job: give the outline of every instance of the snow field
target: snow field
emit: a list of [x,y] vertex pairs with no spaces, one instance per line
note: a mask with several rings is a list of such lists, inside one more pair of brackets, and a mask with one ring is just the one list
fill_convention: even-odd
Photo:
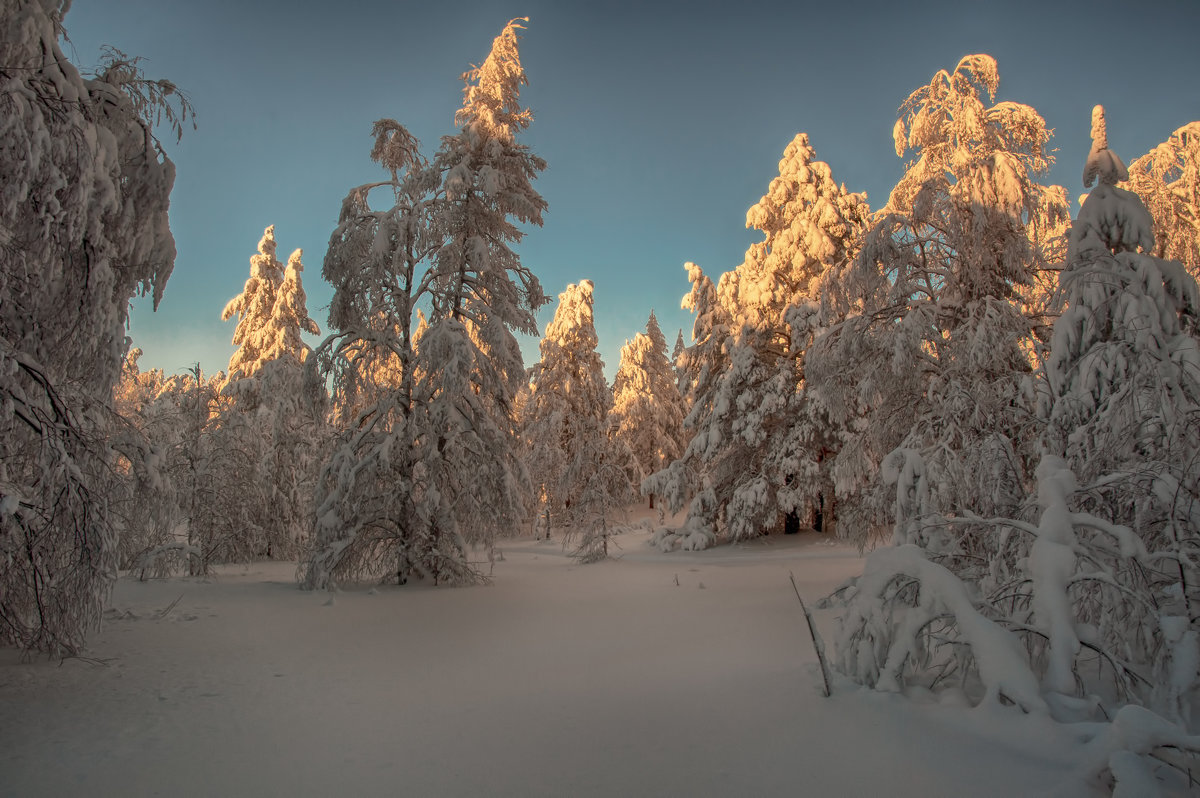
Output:
[[[0,653],[0,795],[284,795],[539,796],[670,795],[953,796],[1072,795],[1068,775],[1079,750],[1066,728],[1010,709],[982,712],[865,692],[842,683],[832,699],[821,699],[813,650],[787,576],[792,570],[805,597],[815,599],[862,567],[856,552],[804,535],[703,552],[662,554],[647,547],[647,532],[621,535],[621,558],[586,567],[573,564],[556,541],[509,541],[491,586],[451,589],[415,584],[327,593],[296,590],[292,563],[228,567],[208,582],[181,578],[145,583],[122,579],[87,656],[107,666],[79,660],[22,664],[13,650]],[[832,611],[815,612],[827,640],[831,636]]]

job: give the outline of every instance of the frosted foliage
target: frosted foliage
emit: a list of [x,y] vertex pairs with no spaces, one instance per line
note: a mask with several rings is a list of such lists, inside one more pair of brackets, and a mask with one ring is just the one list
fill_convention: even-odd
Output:
[[[1049,166],[1049,131],[1035,109],[1011,101],[989,105],[999,81],[995,60],[986,54],[962,58],[953,72],[942,71],[905,101],[896,127],[897,151],[916,155],[867,234],[857,261],[830,286],[826,312],[847,314],[812,345],[807,361],[810,393],[840,434],[833,474],[844,533],[861,540],[889,526],[904,526],[893,512],[897,486],[881,479],[880,464],[895,450],[920,453],[927,493],[926,509],[968,507],[982,514],[1011,514],[1020,503],[1025,477],[1037,452],[1026,428],[1032,412],[1025,389],[1035,353],[1042,345],[1035,323],[1021,311],[1031,300],[1037,274],[1057,250],[1051,239],[1062,229],[1067,210],[1062,189],[1039,185],[1034,178]],[[968,556],[976,542],[969,533],[942,542]],[[899,539],[915,540],[907,531]]]
[[637,465],[636,485],[646,477],[664,468],[682,455],[687,441],[683,428],[686,406],[677,386],[677,374],[667,355],[667,346],[655,316],[651,313],[644,333],[639,333],[622,347],[620,364],[613,383],[613,406],[610,418],[614,436],[629,448]]
[[1137,194],[1103,182],[1089,194],[1070,233],[1069,260],[1063,278],[1066,307],[1055,327],[1047,370],[1049,394],[1042,396],[1043,413],[1049,417],[1051,445],[1074,461],[1085,464],[1081,476],[1088,481],[1113,470],[1129,468],[1136,462],[1186,462],[1196,446],[1195,420],[1200,401],[1200,362],[1196,334],[1200,303],[1196,282],[1179,263],[1144,254],[1153,248],[1153,221]]
[[1130,164],[1128,188],[1137,193],[1154,218],[1154,246],[1148,253],[1160,258],[1182,262],[1194,278],[1200,279],[1200,121],[1190,123],[1175,131],[1169,139]]
[[224,465],[227,484],[246,486],[232,491],[223,499],[228,513],[242,520],[244,542],[237,556],[248,560],[259,557],[284,558],[296,556],[307,536],[309,505],[316,478],[317,452],[327,431],[324,426],[325,392],[305,383],[303,365],[310,351],[300,333],[319,334],[319,328],[308,315],[301,274],[303,270],[300,249],[292,253],[285,268],[277,258],[273,225],[265,229],[256,254],[250,258],[250,275],[241,294],[226,305],[221,318],[239,317],[232,343],[238,346],[229,363],[230,380],[222,390],[227,399],[214,422],[203,434],[221,449],[243,453]]
[[111,496],[116,518],[118,568],[129,569],[148,551],[170,539],[175,516],[174,484],[167,470],[162,443],[165,431],[157,402],[166,380],[160,368],[142,372],[137,364],[143,351],[134,347],[127,355],[120,380],[113,390],[113,407],[123,421],[114,437],[114,448],[119,452],[117,472],[124,476]]
[[952,675],[972,666],[977,667],[983,702],[1007,699],[1028,711],[1047,712],[1047,706],[1040,694],[1038,680],[1026,660],[1017,637],[982,612],[965,584],[951,571],[927,559],[919,546],[907,544],[878,550],[869,555],[862,575],[844,590],[849,606],[839,620],[836,667],[864,683],[882,691],[899,692],[906,683],[906,668]]
[[138,435],[117,435],[117,448],[124,454],[128,478],[112,496],[116,510],[120,566],[141,578],[162,577],[181,570],[192,575],[208,574],[213,564],[295,557],[305,529],[317,432],[311,409],[303,399],[301,375],[295,364],[271,361],[254,377],[229,382],[223,373],[207,378],[197,365],[188,373],[163,379],[161,372],[140,373],[133,358],[127,363],[117,394],[119,412]]
[[[1196,676],[1194,671],[1182,678],[1174,662],[1194,663],[1197,638],[1193,632],[1176,631],[1173,638],[1159,630],[1177,626],[1178,601],[1160,599],[1157,612],[1138,576],[1163,577],[1161,561],[1132,528],[1071,507],[1082,499],[1074,472],[1063,458],[1046,454],[1036,469],[1038,520],[926,517],[926,524],[986,524],[992,531],[994,549],[972,564],[909,544],[881,549],[870,555],[863,576],[851,581],[839,594],[849,607],[842,619],[837,647],[840,669],[856,680],[883,690],[900,690],[906,685],[936,686],[954,681],[976,700],[986,700],[998,678],[1021,678],[1017,693],[1000,686],[1000,694],[1028,709],[1047,703],[1062,720],[1088,717],[1106,703],[1145,702],[1174,720],[1186,720]],[[1087,675],[1096,663],[1109,672],[1105,681]],[[1081,698],[1080,690],[1099,693]]]
[[[519,104],[519,90],[526,82],[517,49],[519,24],[507,25],[482,66],[465,73],[464,105],[458,114],[459,134],[445,137],[432,163],[421,156],[417,140],[399,123],[385,118],[374,125],[372,158],[387,172],[387,179],[354,188],[346,197],[322,270],[334,289],[328,322],[334,331],[306,362],[313,382],[330,381],[336,416],[344,426],[326,453],[316,493],[315,534],[299,573],[305,588],[325,588],[347,580],[392,577],[403,583],[412,575],[458,584],[486,577],[467,553],[477,545],[490,552],[496,535],[511,533],[526,516],[531,492],[516,436],[515,399],[525,371],[514,332],[536,334],[535,312],[546,300],[538,280],[510,247],[524,236],[518,224],[539,224],[546,205],[531,183],[546,164],[514,138],[532,118]],[[375,210],[367,199],[374,189],[389,190],[392,207]]]
[[115,569],[115,545],[110,504],[101,498],[116,489],[103,436],[109,419],[105,410],[125,356],[129,300],[137,293],[150,293],[157,305],[174,262],[175,248],[166,218],[175,167],[164,155],[148,123],[164,116],[173,126],[191,110],[170,82],[145,80],[134,60],[114,50],[107,53],[96,76],[84,77],[66,57],[59,44],[66,4],[44,0],[5,0],[0,20],[0,224],[4,240],[0,256],[0,509],[0,642],[49,651],[75,650],[96,624]]
[[518,46],[519,32],[525,28],[520,22],[529,22],[528,18],[518,18],[510,21],[499,36],[494,39],[489,55],[482,65],[464,73],[464,105],[455,118],[459,125],[478,128],[490,138],[502,142],[511,143],[519,131],[528,128],[532,120],[532,111],[521,108],[518,101],[520,88],[528,83],[520,62]]
[[158,512],[146,519],[146,527],[127,530],[141,546],[128,565],[142,576],[160,576],[180,568],[193,575],[207,574],[212,563],[252,560],[258,540],[238,498],[256,487],[243,481],[256,455],[256,441],[238,433],[224,434],[222,417],[231,402],[220,393],[226,379],[222,373],[207,379],[198,366],[189,373],[165,379],[153,402],[143,409],[138,420],[157,455],[163,483]]
[[301,275],[303,270],[301,250],[296,250],[289,258],[286,270],[275,254],[277,246],[273,226],[267,227],[258,246],[258,253],[250,258],[250,275],[241,294],[228,302],[222,313],[222,320],[239,317],[232,342],[240,348],[230,358],[229,371],[230,376],[252,376],[266,363],[286,356],[301,364],[307,356],[309,348],[301,339],[301,332],[319,334],[319,328],[308,315]]
[[762,535],[781,525],[786,515],[813,517],[833,492],[826,459],[830,444],[821,410],[809,403],[804,389],[806,351],[822,324],[818,314],[828,276],[851,262],[868,215],[865,196],[848,192],[834,182],[828,165],[816,160],[807,136],[799,133],[788,145],[765,195],[747,214],[747,226],[761,231],[764,239],[748,248],[742,264],[722,277],[715,291],[695,266],[688,265],[694,288],[683,304],[697,312],[693,345],[683,354],[691,390],[687,427],[694,433],[680,464],[653,476],[642,488],[668,497],[675,511],[692,499],[686,528],[706,531],[700,536],[688,536],[692,546],[709,534],[737,541]]
[[538,513],[543,529],[565,529],[569,538],[582,536],[580,557],[591,560],[602,555],[613,513],[632,495],[627,467],[631,458],[622,441],[609,436],[609,413],[613,401],[603,374],[603,363],[597,351],[598,340],[594,326],[593,283],[587,280],[569,286],[559,297],[559,303],[540,345],[541,360],[531,368],[529,389],[523,403],[522,435],[527,451],[527,462],[538,497]]
[[[1167,746],[1195,752],[1193,709],[1200,684],[1200,630],[1195,619],[1200,590],[1193,545],[1200,531],[1200,368],[1196,340],[1197,286],[1181,265],[1136,250],[1149,245],[1150,220],[1136,195],[1112,185],[1117,156],[1095,158],[1107,145],[1101,112],[1093,116],[1093,160],[1101,182],[1089,196],[1072,228],[1062,284],[1065,306],[1052,334],[1043,374],[1029,381],[1037,398],[1038,456],[1032,489],[1016,485],[1022,497],[1009,514],[984,517],[974,513],[970,497],[941,493],[932,450],[900,449],[883,461],[883,476],[894,488],[896,546],[872,553],[862,576],[838,593],[848,606],[838,642],[839,668],[856,681],[889,690],[917,685],[945,690],[953,683],[975,701],[997,693],[1030,710],[1039,702],[1061,721],[1114,719],[1095,739],[1085,775],[1115,782],[1115,794],[1135,794],[1158,781],[1157,769]],[[978,459],[970,467],[976,476],[994,477]]]

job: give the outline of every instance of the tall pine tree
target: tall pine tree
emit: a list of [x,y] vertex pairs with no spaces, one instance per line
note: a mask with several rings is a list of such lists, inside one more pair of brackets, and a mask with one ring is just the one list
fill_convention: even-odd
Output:
[[[639,333],[622,348],[620,363],[613,383],[613,407],[610,415],[613,435],[629,449],[636,464],[635,484],[639,484],[647,477],[665,468],[682,455],[686,444],[683,423],[687,408],[678,388],[678,376],[671,360],[667,356],[667,342],[652,311],[644,333]],[[654,507],[654,494],[650,493],[650,506]]]
[[541,527],[563,529],[568,538],[577,537],[584,560],[603,556],[613,515],[632,495],[626,467],[628,458],[620,442],[609,439],[609,419],[612,397],[603,374],[594,322],[592,281],[567,286],[540,345],[541,360],[530,369],[530,387],[524,403],[523,437],[528,450],[528,464],[538,496]]
[[[698,308],[715,301],[721,323],[704,322],[710,329],[728,331],[718,350],[714,340],[699,340],[686,355],[697,375],[687,424],[696,432],[680,461],[650,480],[649,487],[664,491],[677,511],[686,495],[693,499],[683,533],[660,541],[665,546],[684,544],[694,547],[724,536],[735,541],[760,536],[782,525],[786,516],[812,508],[822,494],[821,418],[806,405],[804,356],[815,330],[813,323],[828,270],[843,268],[853,255],[866,215],[866,198],[834,183],[828,165],[816,160],[806,134],[798,134],[786,149],[766,195],[747,212],[746,226],[762,231],[764,239],[748,248],[743,264],[723,276],[711,299],[701,282],[693,290],[691,304]],[[816,421],[798,429],[810,412]]]
[[224,475],[233,512],[245,519],[246,549],[250,556],[295,557],[309,527],[311,497],[316,478],[317,454],[326,431],[324,392],[305,385],[303,365],[311,350],[301,337],[302,332],[316,334],[320,330],[308,314],[302,280],[302,252],[296,249],[289,258],[286,270],[275,257],[276,245],[273,225],[265,229],[257,254],[250,259],[251,272],[241,295],[229,301],[222,314],[223,321],[239,316],[233,341],[240,346],[230,358],[229,379],[222,392],[232,400],[226,403],[211,432],[214,447],[243,454]]
[[[445,138],[432,164],[421,158],[416,140],[394,120],[377,122],[372,157],[388,171],[389,179],[354,189],[347,198],[325,262],[324,274],[335,287],[329,322],[336,331],[318,350],[317,367],[332,376],[336,403],[358,408],[327,461],[319,488],[315,545],[301,571],[304,586],[317,588],[335,581],[396,573],[403,582],[410,571],[453,582],[471,581],[480,575],[466,558],[473,544],[489,548],[496,535],[511,533],[525,516],[531,492],[518,448],[513,403],[525,372],[514,332],[536,333],[535,312],[546,300],[538,281],[510,247],[524,236],[519,224],[540,224],[546,205],[531,183],[546,164],[515,139],[533,118],[519,103],[519,90],[526,82],[518,51],[519,20],[507,24],[482,65],[465,73],[464,105],[457,115],[460,133]],[[395,205],[386,211],[371,210],[367,195],[375,188],[390,188]],[[416,336],[417,305],[428,302],[428,321]],[[384,365],[393,384],[377,384]]]

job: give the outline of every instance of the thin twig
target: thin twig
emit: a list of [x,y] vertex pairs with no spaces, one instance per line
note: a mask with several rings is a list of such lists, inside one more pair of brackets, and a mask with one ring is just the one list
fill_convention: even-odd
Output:
[[793,573],[789,570],[789,577],[795,593],[804,614],[819,663],[823,680],[823,697],[830,697],[831,693],[829,673],[824,653],[824,644],[816,630],[813,620],[803,601]]
[[176,606],[180,602],[183,597],[182,593],[178,598],[173,601],[169,606],[154,615],[156,620],[165,618]]

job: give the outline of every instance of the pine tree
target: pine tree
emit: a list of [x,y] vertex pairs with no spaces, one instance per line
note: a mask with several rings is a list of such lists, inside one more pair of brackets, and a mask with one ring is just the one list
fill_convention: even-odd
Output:
[[538,495],[540,524],[548,532],[555,527],[566,531],[568,537],[580,537],[585,560],[602,555],[612,516],[632,495],[622,444],[609,438],[609,414],[613,400],[604,377],[594,322],[592,281],[568,285],[540,344],[541,360],[530,369],[529,391],[524,403],[523,436],[528,452],[528,465]]
[[[697,432],[678,466],[671,469],[678,476],[693,475],[693,500],[686,529],[702,530],[699,537],[688,531],[690,547],[721,534],[735,541],[762,535],[817,503],[822,495],[820,432],[825,426],[815,414],[803,431],[800,427],[810,410],[803,395],[805,353],[816,329],[812,323],[828,270],[843,268],[853,255],[866,215],[865,198],[834,184],[828,165],[816,160],[807,136],[799,133],[787,147],[767,194],[747,214],[747,226],[762,231],[764,239],[748,248],[743,264],[722,277],[715,293],[729,332],[718,357],[706,356],[709,367],[698,379],[688,422]],[[663,538],[662,545],[673,545],[683,537]]]
[[75,651],[98,621],[115,573],[115,543],[110,505],[105,499],[114,489],[113,455],[104,442],[112,416],[107,409],[125,357],[129,301],[136,293],[150,293],[157,307],[174,262],[175,248],[166,218],[175,167],[164,153],[152,126],[161,120],[178,134],[192,109],[171,82],[146,80],[135,59],[110,49],[96,76],[83,77],[58,45],[67,3],[38,0],[7,0],[0,15],[0,69],[5,87],[0,98],[0,198],[0,370],[0,578],[0,642],[47,651]]
[[512,534],[525,517],[532,494],[520,455],[513,401],[526,372],[514,332],[537,334],[536,312],[547,300],[538,280],[510,247],[525,236],[517,224],[541,224],[546,203],[531,184],[546,163],[515,139],[533,121],[531,112],[519,106],[520,87],[527,83],[518,52],[519,21],[514,19],[502,31],[482,65],[464,73],[464,104],[456,116],[460,134],[444,138],[433,165],[441,176],[441,195],[435,223],[445,236],[432,258],[431,314],[417,350],[417,367],[424,375],[418,387],[418,403],[426,413],[423,495],[431,498],[424,511],[434,527],[434,546],[462,550],[466,544],[490,548],[496,536]]
[[[446,137],[432,165],[420,157],[418,142],[394,120],[376,122],[373,158],[388,171],[390,179],[356,188],[347,197],[322,270],[335,289],[329,324],[337,331],[318,348],[314,371],[332,378],[335,406],[355,409],[325,464],[319,488],[315,544],[301,570],[304,587],[321,588],[340,580],[395,574],[403,582],[410,572],[452,582],[472,581],[481,575],[466,559],[469,546],[490,547],[496,535],[510,533],[525,517],[530,490],[518,448],[512,404],[525,372],[513,331],[536,333],[535,310],[546,302],[539,283],[510,247],[524,236],[517,224],[539,224],[546,205],[530,182],[546,165],[515,139],[533,117],[519,105],[519,88],[526,83],[517,48],[519,25],[515,19],[505,27],[482,66],[465,73],[464,107],[458,112],[459,135]],[[396,203],[388,211],[371,210],[367,194],[386,186]],[[417,305],[426,301],[431,312],[416,336]]]
[[[1200,575],[1189,552],[1200,531],[1195,509],[1200,501],[1200,291],[1181,263],[1154,257],[1154,220],[1137,195],[1115,185],[1129,177],[1121,158],[1109,150],[1103,108],[1096,105],[1092,120],[1093,143],[1084,172],[1084,187],[1099,183],[1088,195],[1071,230],[1068,259],[1063,278],[1066,307],[1054,328],[1041,410],[1047,422],[1046,452],[1063,459],[1081,485],[1072,502],[1086,512],[1133,531],[1138,546],[1120,545],[1117,550],[1088,535],[1069,541],[1081,555],[1078,571],[1104,573],[1113,585],[1074,596],[1074,622],[1094,625],[1105,648],[1128,662],[1153,663],[1157,685],[1174,693],[1141,698],[1174,720],[1186,720],[1198,684],[1194,666],[1184,682],[1171,674],[1173,661],[1195,662],[1200,656]],[[1061,637],[1049,640],[1062,651],[1079,645]],[[1074,689],[1061,678],[1055,689]],[[1074,670],[1074,658],[1063,667]]]
[[[613,383],[613,406],[610,416],[613,435],[630,450],[637,468],[634,483],[639,485],[648,476],[667,467],[682,455],[686,445],[683,424],[687,409],[677,387],[678,378],[672,362],[667,359],[667,344],[652,311],[644,334],[639,333],[622,348],[620,364]],[[654,494],[650,493],[650,506],[654,508]],[[683,342],[681,333],[677,350]]]
[[676,378],[676,383],[677,389],[681,397],[685,397],[685,402],[690,389],[686,379],[686,373],[683,366],[686,350],[682,329],[677,332],[677,338],[672,352],[671,361]]
[[316,453],[324,433],[324,391],[305,385],[303,365],[311,349],[301,339],[301,332],[320,333],[316,324],[308,315],[301,275],[303,270],[301,249],[291,253],[286,269],[275,257],[274,225],[267,228],[250,263],[251,273],[242,294],[228,302],[221,319],[239,318],[233,341],[240,346],[230,359],[229,379],[222,392],[230,399],[209,432],[216,447],[243,452],[242,468],[224,476],[229,486],[231,512],[245,520],[248,556],[291,557],[297,554],[308,525],[311,496],[316,477]]
[[690,262],[683,264],[692,287],[680,305],[694,314],[692,344],[686,349],[680,366],[688,389],[685,399],[690,410],[684,420],[685,434],[692,436],[684,455],[643,481],[642,491],[662,496],[673,513],[687,506],[688,512],[684,526],[677,534],[672,532],[654,542],[664,548],[704,549],[713,544],[718,533],[719,509],[709,481],[696,463],[707,444],[707,431],[701,426],[713,407],[718,377],[728,366],[727,346],[730,334],[731,317],[718,299],[716,287],[699,266]]
[[310,349],[301,339],[300,332],[319,334],[319,327],[308,315],[301,275],[303,270],[301,250],[293,251],[286,268],[275,256],[277,246],[274,234],[274,224],[264,229],[264,234],[258,245],[258,253],[250,258],[250,275],[241,294],[228,302],[222,313],[223,322],[238,316],[233,343],[239,347],[230,360],[228,373],[231,379],[254,376],[265,363],[286,357],[299,364],[305,360]]
[[264,230],[263,236],[258,245],[258,253],[250,258],[250,276],[246,282],[242,293],[228,302],[221,315],[222,321],[227,321],[235,315],[239,317],[232,342],[239,347],[230,360],[229,374],[235,378],[240,375],[252,376],[265,360],[264,353],[268,345],[265,325],[270,316],[283,278],[283,266],[276,257],[276,243],[273,224]]

